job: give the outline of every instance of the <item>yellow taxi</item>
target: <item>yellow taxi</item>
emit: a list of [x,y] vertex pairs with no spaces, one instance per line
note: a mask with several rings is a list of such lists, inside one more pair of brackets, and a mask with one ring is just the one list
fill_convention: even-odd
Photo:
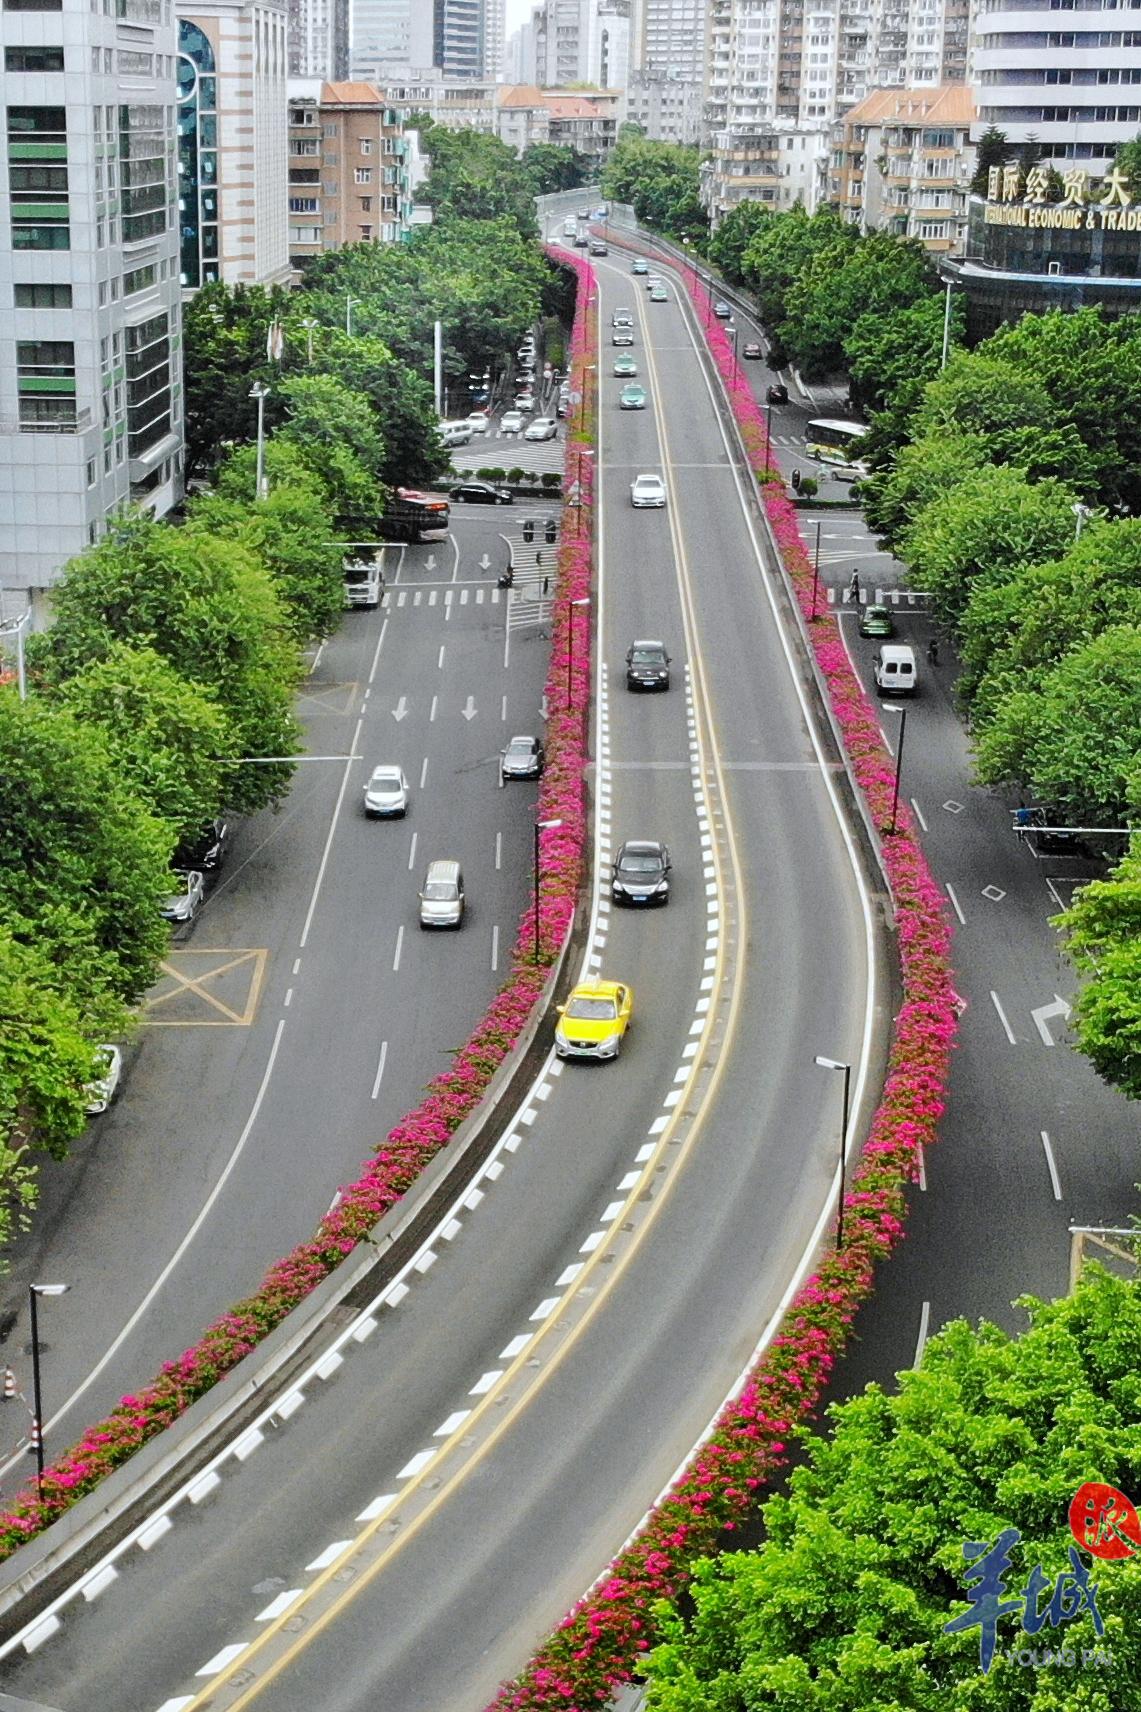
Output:
[[555,1034],[556,1053],[560,1059],[575,1058],[604,1060],[617,1058],[631,1020],[633,1001],[632,989],[624,983],[596,980],[578,984],[572,991],[565,1005],[558,1007],[560,1015]]

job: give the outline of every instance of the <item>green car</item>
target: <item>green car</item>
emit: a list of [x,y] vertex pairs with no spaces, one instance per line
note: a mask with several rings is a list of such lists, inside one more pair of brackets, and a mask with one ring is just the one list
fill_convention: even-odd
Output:
[[886,606],[871,604],[862,609],[859,621],[859,634],[863,637],[883,639],[894,637],[895,631],[892,613]]
[[642,409],[646,407],[647,397],[646,390],[639,384],[629,384],[622,389],[619,400],[620,408],[624,410],[629,409]]
[[641,275],[648,274],[648,264],[644,259],[638,258],[633,261],[631,269],[632,274],[637,275]]
[[613,366],[613,375],[618,378],[631,378],[637,375],[637,365],[633,358],[624,356],[616,359]]
[[650,291],[648,299],[652,302],[664,302],[669,300],[669,294],[665,286],[660,284],[655,284]]

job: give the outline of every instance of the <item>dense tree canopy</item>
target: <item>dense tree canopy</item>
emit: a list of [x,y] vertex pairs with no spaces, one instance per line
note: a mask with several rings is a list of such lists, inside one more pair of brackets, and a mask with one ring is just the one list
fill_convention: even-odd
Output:
[[[1060,923],[1066,934],[1069,953],[1087,978],[1079,994],[1073,1019],[1079,1046],[1100,1073],[1132,1099],[1141,1099],[1141,837],[1135,837],[1130,849],[1107,879],[1081,887]],[[1131,782],[1130,795],[1134,821],[1141,819],[1141,767]]]
[[701,1565],[684,1614],[673,1613],[666,1641],[648,1657],[648,1712],[1008,1712],[1116,1712],[1136,1700],[1141,1678],[1141,1558],[1107,1562],[1081,1554],[1092,1573],[1110,1666],[1022,1665],[1018,1650],[1097,1649],[1099,1641],[1089,1614],[1031,1636],[1019,1625],[1023,1604],[997,1621],[997,1651],[989,1675],[981,1673],[978,1626],[947,1634],[944,1625],[968,1609],[963,1541],[994,1542],[1005,1528],[1015,1528],[1005,1596],[1020,1594],[1038,1564],[1048,1591],[1070,1566],[1068,1508],[1077,1488],[1091,1479],[1132,1491],[1141,1418],[1135,1375],[1141,1336],[1141,1289],[1093,1271],[1069,1298],[1047,1305],[1028,1303],[1032,1328],[1013,1341],[993,1326],[955,1322],[927,1344],[921,1369],[901,1374],[898,1393],[887,1396],[876,1386],[831,1410],[831,1436],[810,1440],[808,1462],[793,1473],[789,1493],[764,1505],[765,1544]]
[[545,195],[578,188],[587,182],[587,160],[572,146],[547,143],[531,143],[524,148],[521,158],[522,170],[530,180],[535,195]]
[[638,220],[679,241],[688,241],[703,250],[709,235],[709,220],[699,196],[699,150],[681,145],[628,137],[616,144],[602,173],[602,191],[611,200],[632,205]]
[[774,211],[757,201],[747,200],[740,203],[723,217],[710,238],[708,249],[709,259],[722,274],[735,284],[744,283],[744,258],[750,243],[777,218]]
[[420,194],[434,208],[436,220],[445,228],[460,220],[496,222],[507,219],[524,239],[538,236],[533,199],[535,192],[534,180],[512,147],[490,134],[469,129],[453,129],[429,122],[420,129],[422,147],[431,160],[430,175]]

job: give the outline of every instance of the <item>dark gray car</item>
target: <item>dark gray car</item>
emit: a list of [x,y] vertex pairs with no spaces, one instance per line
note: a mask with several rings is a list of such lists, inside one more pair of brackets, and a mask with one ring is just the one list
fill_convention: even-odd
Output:
[[641,840],[628,840],[621,846],[613,868],[611,889],[614,902],[638,906],[663,905],[669,902],[671,861],[667,847],[659,841]]
[[656,640],[634,640],[626,655],[626,683],[629,690],[668,690],[670,685],[670,658],[663,642]]

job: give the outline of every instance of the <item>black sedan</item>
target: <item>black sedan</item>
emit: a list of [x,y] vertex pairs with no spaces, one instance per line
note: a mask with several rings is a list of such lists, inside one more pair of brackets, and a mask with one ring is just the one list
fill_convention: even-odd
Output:
[[476,504],[512,504],[514,496],[509,489],[481,480],[475,480],[459,484],[450,490],[450,499],[455,502],[464,502]]
[[789,399],[787,385],[778,382],[768,386],[766,393],[766,401],[771,404],[787,404]]
[[513,736],[500,756],[500,774],[502,779],[536,779],[541,776],[545,758],[543,745],[536,737],[529,735]]
[[202,870],[211,871],[220,866],[224,859],[230,838],[230,827],[228,821],[217,817],[203,826],[194,837],[181,844],[173,860],[174,868],[179,871]]
[[635,905],[665,905],[669,902],[671,861],[667,847],[659,841],[627,840],[620,848],[612,873],[611,892],[615,903]]

